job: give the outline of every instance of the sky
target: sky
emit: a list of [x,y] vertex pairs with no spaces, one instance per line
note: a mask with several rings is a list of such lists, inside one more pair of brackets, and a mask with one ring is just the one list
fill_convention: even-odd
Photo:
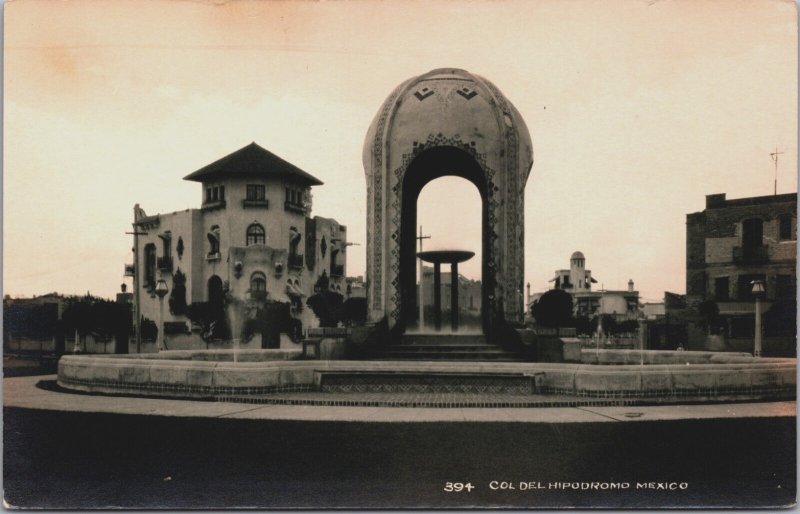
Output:
[[[348,249],[348,276],[365,274],[366,189],[361,151],[367,128],[384,99],[401,81],[439,67],[463,68],[493,81],[519,110],[531,131],[535,160],[525,193],[525,278],[534,292],[546,289],[555,269],[567,268],[572,251],[583,251],[587,267],[606,289],[623,289],[632,278],[644,301],[660,301],[664,291],[685,292],[685,216],[704,208],[706,194],[725,193],[731,198],[772,194],[775,169],[769,154],[778,148],[778,194],[797,191],[797,20],[794,2],[762,0],[380,1],[165,1],[12,0],[4,5],[3,293],[18,297],[50,293],[113,295],[123,281],[123,264],[132,262],[130,230],[135,202],[149,214],[200,207],[200,186],[181,177],[254,141],[325,182],[314,190],[314,213],[347,224],[349,241],[362,244]],[[443,178],[429,184],[420,196],[420,220],[427,235],[426,250],[451,245],[472,249],[479,245],[479,198],[474,186],[458,178]],[[460,268],[465,275],[479,279],[479,258]]]

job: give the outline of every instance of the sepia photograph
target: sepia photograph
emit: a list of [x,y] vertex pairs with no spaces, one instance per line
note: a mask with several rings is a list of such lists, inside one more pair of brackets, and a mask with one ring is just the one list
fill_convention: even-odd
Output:
[[790,0],[341,0],[11,0],[3,8],[3,500],[7,509],[263,509],[788,509],[796,507],[798,7]]

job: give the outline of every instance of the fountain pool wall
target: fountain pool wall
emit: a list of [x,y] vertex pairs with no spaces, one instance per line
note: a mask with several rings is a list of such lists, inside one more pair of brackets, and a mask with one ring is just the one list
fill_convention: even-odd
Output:
[[674,362],[667,364],[605,364],[486,362],[350,361],[290,360],[299,357],[299,352],[275,350],[241,351],[235,364],[231,351],[219,350],[211,352],[193,351],[162,352],[155,355],[99,356],[63,356],[58,365],[58,384],[65,388],[86,392],[191,398],[214,398],[233,395],[255,395],[286,391],[319,391],[326,374],[347,375],[356,380],[363,376],[391,378],[406,375],[454,377],[475,376],[514,376],[531,378],[531,392],[539,394],[556,394],[602,398],[677,399],[684,398],[719,400],[750,400],[794,398],[796,389],[796,359],[755,358],[737,354],[717,354],[716,360],[725,362],[697,362],[703,352],[673,352]]

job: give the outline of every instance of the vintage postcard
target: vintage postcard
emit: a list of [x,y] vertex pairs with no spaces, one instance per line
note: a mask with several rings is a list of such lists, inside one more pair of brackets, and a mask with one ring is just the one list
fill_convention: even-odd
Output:
[[4,5],[3,302],[3,489],[6,508],[91,509],[790,508],[796,504],[797,138],[797,8],[794,2],[775,0],[503,0],[499,1],[13,0]]

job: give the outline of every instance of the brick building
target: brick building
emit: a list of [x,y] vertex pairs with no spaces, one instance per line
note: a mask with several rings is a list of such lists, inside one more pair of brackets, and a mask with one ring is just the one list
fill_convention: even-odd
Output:
[[[781,345],[793,348],[794,324],[779,312],[794,304],[796,292],[796,226],[797,194],[789,194],[726,200],[726,194],[707,195],[705,210],[687,215],[686,289],[688,309],[696,308],[702,301],[713,300],[719,308],[719,319],[706,332],[690,329],[690,345],[702,344],[699,340],[705,335],[706,343],[726,349],[751,349],[754,332],[754,300],[751,283],[756,280],[762,280],[766,289],[762,310],[765,314],[765,335],[774,339],[771,343],[776,352]],[[779,340],[791,336],[792,344]]]

